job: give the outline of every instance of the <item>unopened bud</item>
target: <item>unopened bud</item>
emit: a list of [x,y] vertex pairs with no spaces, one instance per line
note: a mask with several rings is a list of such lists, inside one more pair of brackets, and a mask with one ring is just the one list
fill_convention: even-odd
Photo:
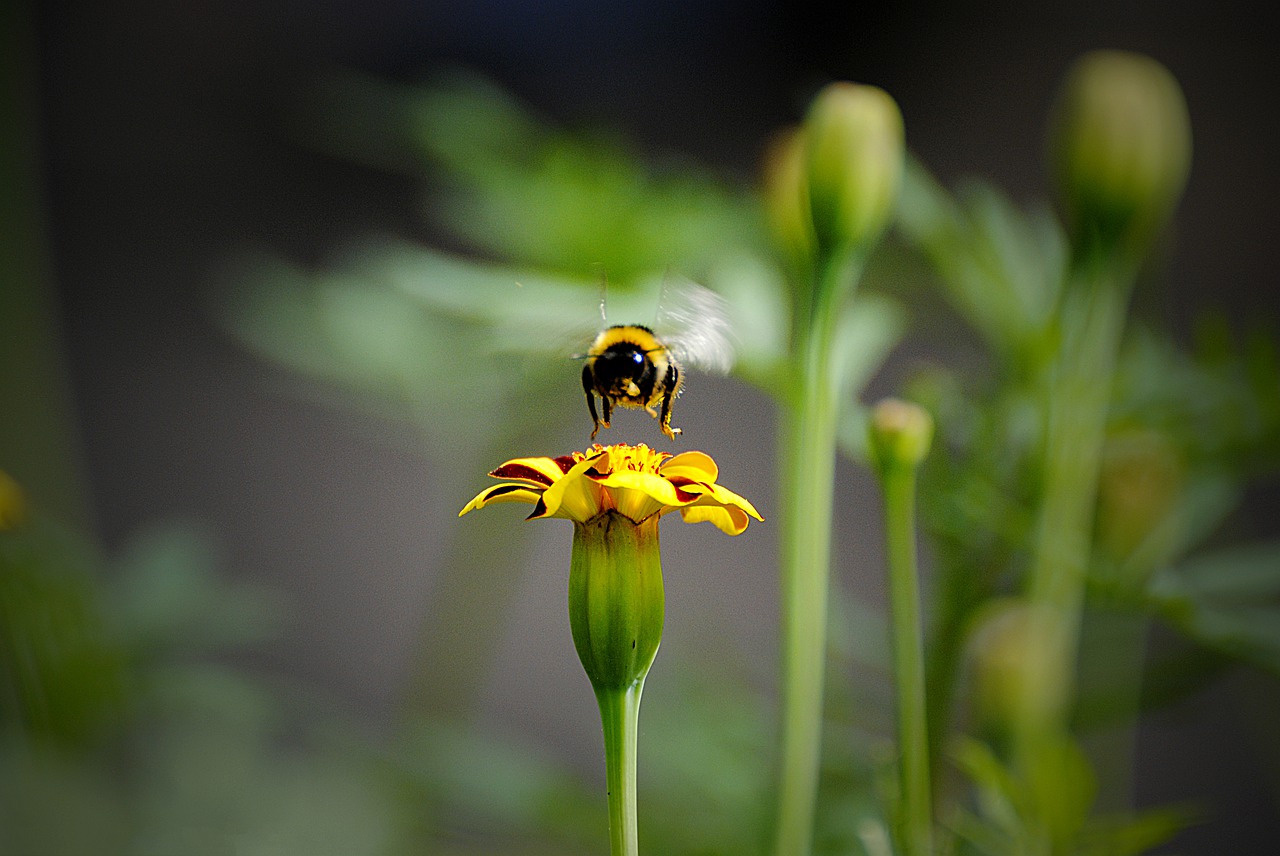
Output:
[[913,403],[896,399],[886,399],[877,404],[872,412],[869,427],[870,445],[877,463],[883,469],[896,466],[915,467],[924,459],[930,448],[933,432],[933,420],[927,411]]
[[868,245],[879,237],[892,217],[898,198],[904,159],[903,121],[895,100],[878,87],[836,81],[823,89],[811,105],[805,125],[807,179],[813,228],[820,248],[826,251]]
[[1020,599],[1006,598],[989,602],[974,616],[968,647],[972,673],[973,702],[979,722],[997,731],[1007,731],[1019,717],[1028,717],[1035,723],[1050,722],[1058,713],[1065,701],[1068,675],[1050,665],[1057,662],[1049,650],[1059,641],[1060,621],[1053,611],[1034,607]]
[[1052,156],[1065,212],[1078,241],[1097,242],[1107,249],[1123,243],[1140,250],[1170,218],[1186,182],[1190,163],[1191,133],[1186,103],[1175,77],[1163,66],[1147,56],[1119,51],[1097,51],[1080,58],[1067,75],[1054,116],[1051,133]]
[[770,144],[766,152],[763,166],[764,198],[769,224],[780,247],[793,262],[802,264],[812,256],[815,246],[806,179],[805,140],[803,129],[796,127],[780,133]]
[[0,531],[15,528],[25,519],[25,504],[23,492],[18,483],[5,472],[0,469]]
[[664,622],[664,599],[657,515],[638,525],[617,512],[609,511],[583,523],[575,522],[569,585],[569,610],[572,635],[582,664],[594,688],[624,691],[643,683],[660,645]]
[[1113,558],[1124,560],[1149,537],[1174,509],[1184,482],[1183,461],[1171,440],[1158,432],[1134,429],[1122,432],[1108,438],[1104,451],[1099,482],[1099,541]]

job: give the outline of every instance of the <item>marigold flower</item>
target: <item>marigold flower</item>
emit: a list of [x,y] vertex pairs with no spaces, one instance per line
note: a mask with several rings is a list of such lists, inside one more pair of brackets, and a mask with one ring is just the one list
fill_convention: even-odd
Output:
[[509,480],[481,492],[462,509],[458,516],[496,502],[527,502],[536,506],[527,519],[554,517],[565,518],[584,524],[612,511],[638,524],[678,509],[686,523],[711,522],[727,534],[738,535],[746,529],[750,517],[763,520],[749,501],[716,483],[718,468],[714,460],[704,452],[692,451],[671,455],[641,445],[594,445],[588,450],[554,458],[538,457],[512,459],[491,472],[492,477]]
[[718,466],[707,454],[694,451],[670,455],[646,447],[623,445],[599,446],[557,458],[535,457],[509,460],[490,474],[505,481],[480,493],[460,511],[459,516],[492,503],[525,502],[535,505],[529,519],[560,517],[574,521],[568,599],[571,631],[577,653],[597,697],[604,734],[612,853],[616,856],[633,856],[638,852],[636,813],[636,750],[639,705],[644,682],[660,644],[664,620],[664,601],[658,524],[663,514],[678,509],[686,522],[710,522],[731,536],[744,532],[751,518],[762,519],[749,501],[717,484]]

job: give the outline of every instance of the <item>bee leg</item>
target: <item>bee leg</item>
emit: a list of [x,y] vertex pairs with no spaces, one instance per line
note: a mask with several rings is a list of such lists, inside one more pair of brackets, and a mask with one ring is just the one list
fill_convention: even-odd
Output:
[[664,394],[662,402],[660,418],[661,431],[672,440],[682,432],[681,428],[672,428],[670,424],[672,404],[679,390],[679,375],[674,363],[668,367]]
[[[589,364],[583,368],[582,381],[590,415],[593,421],[593,429],[589,438],[594,440],[601,426],[601,421],[598,416],[595,404],[594,379]],[[604,400],[606,409],[605,414],[604,426],[608,428],[608,420],[609,414],[607,400]]]

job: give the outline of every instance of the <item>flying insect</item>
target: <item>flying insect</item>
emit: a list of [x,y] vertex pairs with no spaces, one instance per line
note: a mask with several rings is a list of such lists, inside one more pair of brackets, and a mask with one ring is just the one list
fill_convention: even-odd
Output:
[[[682,391],[685,365],[725,374],[732,366],[733,352],[725,303],[719,295],[692,282],[664,285],[655,325],[614,324],[600,331],[585,354],[581,379],[593,425],[592,440],[601,427],[609,428],[614,407],[641,409],[659,420],[662,432],[672,440],[682,431],[671,426],[672,404]],[[596,406],[596,398],[600,398],[600,412]]]

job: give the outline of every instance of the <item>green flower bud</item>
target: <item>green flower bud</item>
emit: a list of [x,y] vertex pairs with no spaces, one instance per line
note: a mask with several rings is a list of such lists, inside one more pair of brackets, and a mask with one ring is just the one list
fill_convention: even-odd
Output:
[[824,88],[812,102],[805,124],[807,178],[812,224],[820,248],[826,253],[874,243],[890,221],[899,193],[904,158],[903,119],[894,98],[877,87],[837,81]]
[[1065,703],[1069,675],[1048,666],[1056,661],[1050,654],[1052,646],[1057,644],[1061,623],[1054,612],[1036,608],[1021,599],[1005,598],[988,603],[974,617],[968,644],[975,712],[981,723],[997,732],[1008,732],[1022,715],[1038,725],[1052,721]]
[[802,129],[797,127],[783,132],[772,140],[765,154],[763,173],[764,183],[764,200],[769,222],[779,246],[792,262],[801,265],[806,264],[815,251],[815,241],[809,208],[808,189],[805,179],[805,137]]
[[872,412],[869,427],[870,446],[876,463],[883,470],[893,467],[904,467],[913,468],[919,465],[928,453],[933,435],[933,421],[928,412],[916,404],[896,399],[886,399],[877,404]]
[[1146,541],[1162,522],[1174,511],[1185,481],[1184,463],[1174,443],[1161,433],[1142,429],[1129,429],[1110,436],[1106,441],[1099,481],[1098,531],[1100,544],[1113,559],[1125,560]]
[[575,521],[569,587],[569,610],[573,640],[584,669],[596,690],[628,690],[642,683],[658,650],[664,624],[664,597],[660,558],[657,515],[639,524],[616,512],[606,512],[583,524]]
[[23,491],[16,481],[5,472],[0,469],[0,531],[17,527],[25,519],[25,504]]
[[1117,51],[1099,51],[1085,55],[1072,67],[1064,83],[1051,125],[1051,153],[1064,209],[1077,243],[1096,243],[1108,250],[1121,244],[1140,251],[1169,220],[1187,180],[1191,151],[1191,132],[1186,103],[1177,81],[1165,67],[1147,56]]

